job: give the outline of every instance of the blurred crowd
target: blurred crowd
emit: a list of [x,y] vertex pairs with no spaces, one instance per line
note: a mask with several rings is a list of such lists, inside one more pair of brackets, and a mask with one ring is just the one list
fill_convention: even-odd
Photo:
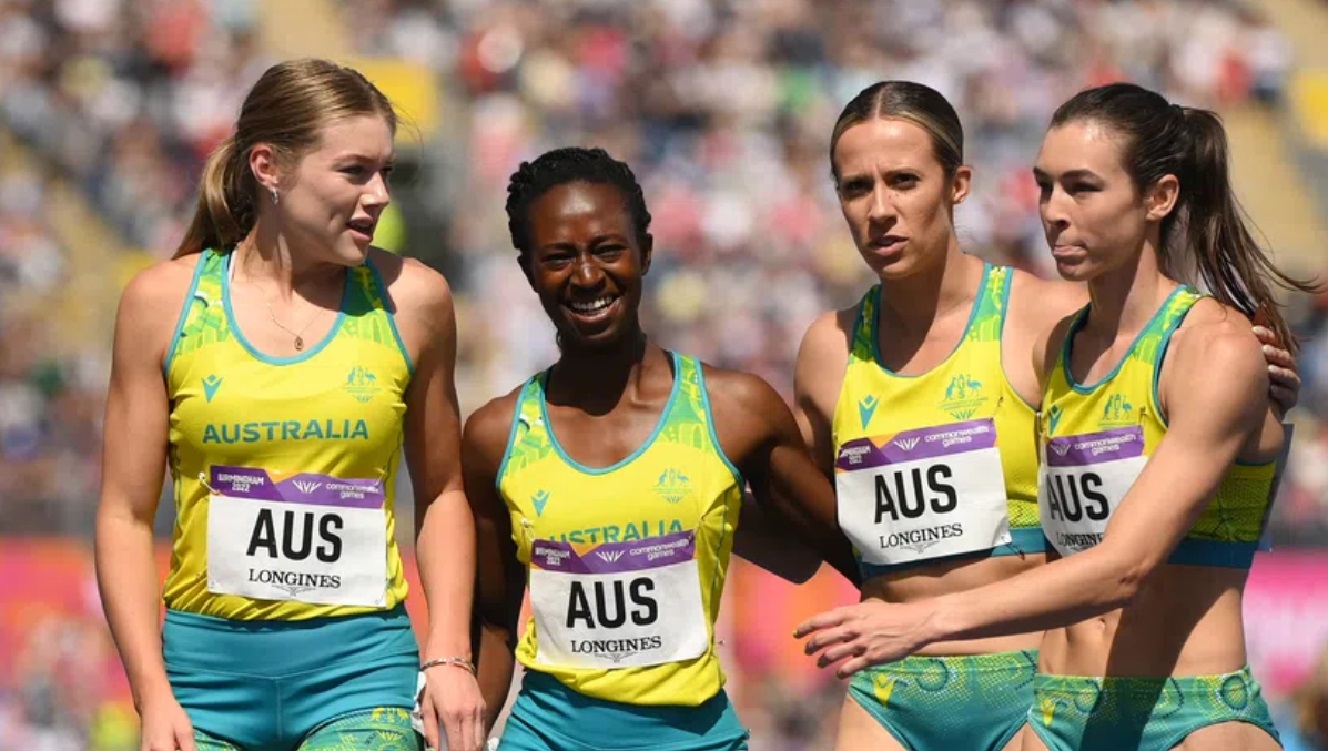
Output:
[[[1287,41],[1259,17],[1235,2],[1186,0],[678,0],[532,2],[528,0],[327,0],[349,26],[347,54],[408,60],[441,95],[439,126],[403,146],[403,158],[434,179],[395,187],[406,204],[438,231],[406,233],[401,249],[446,270],[457,293],[462,338],[458,379],[465,412],[509,388],[556,357],[551,330],[517,268],[503,209],[506,181],[519,162],[557,145],[601,145],[633,166],[646,191],[657,252],[648,280],[647,329],[665,345],[764,376],[787,395],[798,339],[817,312],[852,302],[871,283],[839,218],[829,178],[827,139],[838,110],[859,90],[881,77],[918,80],[941,90],[960,110],[976,185],[956,218],[970,252],[1047,275],[1029,163],[1053,107],[1081,87],[1128,78],[1187,104],[1214,107],[1278,107],[1292,58]],[[133,269],[171,254],[191,211],[200,162],[232,124],[246,89],[274,58],[262,42],[263,0],[0,0],[0,528],[13,534],[88,533],[97,491],[100,410],[106,382],[115,294]],[[1305,337],[1297,441],[1273,525],[1279,544],[1328,546],[1328,321],[1328,299],[1294,304],[1296,330]],[[769,716],[745,718],[771,736],[757,748],[786,751],[817,746],[827,712],[772,683]],[[0,747],[42,748],[10,742],[12,708],[29,705],[23,696],[0,685]]]

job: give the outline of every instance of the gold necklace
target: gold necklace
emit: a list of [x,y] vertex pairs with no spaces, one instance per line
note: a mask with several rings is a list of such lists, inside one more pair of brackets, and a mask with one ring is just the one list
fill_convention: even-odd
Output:
[[267,301],[267,308],[271,319],[274,324],[294,337],[294,347],[297,352],[301,352],[304,347],[304,343],[303,334],[315,320],[319,318],[324,311],[320,306],[314,316],[301,328],[299,332],[294,331],[282,324],[275,315],[272,308],[271,302]]
[[[294,337],[294,347],[297,352],[302,352],[304,345],[303,333],[320,317],[324,310],[320,306],[311,318],[299,332],[294,331],[283,324],[276,317],[270,300],[265,300],[266,305],[271,321],[277,326]],[[229,262],[229,272],[230,280],[233,284],[235,280],[235,272],[237,265],[234,255],[239,250],[238,245]],[[244,280],[250,284],[261,293],[261,289],[250,280]]]

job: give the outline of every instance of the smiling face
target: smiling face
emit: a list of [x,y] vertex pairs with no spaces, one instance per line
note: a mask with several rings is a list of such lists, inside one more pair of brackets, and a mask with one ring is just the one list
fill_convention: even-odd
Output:
[[[388,181],[394,155],[393,134],[386,120],[379,115],[360,115],[337,120],[324,127],[317,146],[303,155],[291,170],[280,170],[269,149],[265,155],[262,144],[255,146],[253,160],[255,173],[263,187],[258,198],[289,244],[315,256],[314,260],[351,265],[361,264],[367,256],[377,221],[390,201]],[[279,198],[274,205],[266,187],[276,185]]]
[[1179,191],[1175,176],[1167,175],[1140,193],[1123,164],[1123,140],[1106,126],[1092,120],[1072,120],[1047,131],[1034,168],[1034,177],[1040,189],[1039,209],[1045,236],[1060,275],[1067,280],[1083,282],[1135,262],[1147,241],[1157,247],[1161,221],[1172,211]]
[[903,278],[942,259],[953,235],[952,206],[966,197],[972,172],[961,166],[949,177],[937,158],[932,138],[924,128],[908,120],[875,118],[851,126],[841,134],[833,153],[841,210],[864,261],[882,278]]
[[566,346],[601,347],[613,345],[639,330],[638,316],[643,276],[650,266],[651,238],[638,232],[621,191],[612,184],[577,182],[553,186],[531,202],[527,213],[530,252],[522,261],[532,286]]

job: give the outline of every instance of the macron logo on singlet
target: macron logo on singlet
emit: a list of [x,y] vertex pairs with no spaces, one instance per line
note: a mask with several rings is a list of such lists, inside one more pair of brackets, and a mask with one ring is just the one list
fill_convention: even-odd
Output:
[[865,429],[869,423],[879,402],[879,398],[874,395],[868,395],[859,400],[858,405],[860,420],[862,428]]
[[1063,409],[1058,405],[1053,405],[1048,411],[1048,434],[1054,434],[1061,418],[1063,415]]
[[223,379],[214,374],[210,374],[202,380],[202,384],[206,401],[210,403],[222,384]]
[[534,507],[537,517],[541,515],[550,497],[549,490],[541,489],[531,496],[531,501]]

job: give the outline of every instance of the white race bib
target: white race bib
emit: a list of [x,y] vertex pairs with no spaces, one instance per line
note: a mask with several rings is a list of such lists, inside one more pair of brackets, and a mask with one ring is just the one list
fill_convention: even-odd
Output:
[[561,667],[603,669],[642,667],[695,659],[706,653],[710,644],[709,624],[702,602],[698,566],[695,556],[695,531],[691,531],[628,542],[604,543],[581,553],[569,543],[546,540],[533,541],[529,575],[531,604],[538,636],[537,662]]
[[208,591],[257,599],[294,601],[325,605],[381,607],[386,604],[387,566],[387,541],[384,486],[380,480],[346,479],[307,473],[276,482],[265,470],[215,465],[211,469],[207,538]]
[[988,417],[949,425],[905,431],[893,436],[855,439],[840,446],[835,471],[839,525],[867,564],[892,565],[988,549],[1010,543],[1008,503],[994,421]]
[[1088,434],[1052,438],[1045,443],[1041,481],[1039,485],[1039,509],[1044,534],[1063,557],[1091,548],[1101,542],[1110,518],[1147,463],[1142,426],[1135,425]]

